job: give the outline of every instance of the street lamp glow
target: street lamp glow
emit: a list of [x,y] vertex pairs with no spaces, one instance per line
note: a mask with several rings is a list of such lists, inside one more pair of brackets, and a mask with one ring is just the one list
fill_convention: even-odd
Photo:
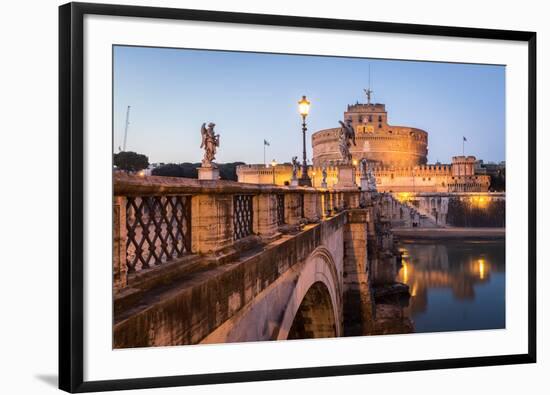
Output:
[[308,174],[307,162],[306,145],[306,130],[307,132],[306,118],[309,112],[310,107],[310,103],[304,95],[298,103],[299,107],[299,112],[302,118],[302,138],[303,150],[302,171],[302,175],[298,181],[298,185],[312,187],[312,182]]
[[299,106],[299,112],[304,118],[309,114],[310,104],[305,95],[304,95],[300,101],[298,102]]
[[271,162],[271,166],[274,167],[278,164],[277,163],[275,159],[274,158]]

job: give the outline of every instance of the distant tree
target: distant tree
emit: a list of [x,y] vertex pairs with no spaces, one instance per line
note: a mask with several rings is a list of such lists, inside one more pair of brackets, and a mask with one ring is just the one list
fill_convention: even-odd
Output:
[[[184,162],[186,163],[174,164],[165,164],[153,169],[152,174],[156,176],[178,177],[191,178],[198,178],[198,169],[201,165],[201,163],[192,163]],[[238,179],[236,172],[236,166],[246,164],[243,162],[234,162],[230,163],[218,164],[221,179],[228,180],[237,181]]]
[[159,176],[176,177],[193,178],[197,178],[198,176],[197,168],[200,167],[200,163],[186,163],[176,164],[171,163],[165,164],[153,169],[152,175]]
[[227,180],[238,181],[238,177],[236,173],[236,167],[240,165],[244,165],[246,163],[242,162],[231,162],[233,163],[228,163],[220,164],[219,166],[220,174],[220,178],[224,180]]
[[147,156],[145,155],[130,151],[124,151],[114,154],[114,165],[120,169],[132,172],[136,172],[145,169],[149,166],[149,161]]
[[495,174],[491,174],[490,177],[490,188],[489,186],[490,191],[500,192],[504,192],[505,190],[505,170],[503,169],[499,171]]

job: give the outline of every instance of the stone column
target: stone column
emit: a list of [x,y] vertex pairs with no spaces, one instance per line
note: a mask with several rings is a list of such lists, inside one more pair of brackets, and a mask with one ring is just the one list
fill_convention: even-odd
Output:
[[311,221],[318,221],[322,215],[320,209],[319,198],[319,194],[315,193],[306,193],[304,196],[304,204],[305,218]]
[[229,246],[233,241],[233,196],[224,194],[201,194],[192,197],[192,253],[211,253]]
[[277,202],[275,194],[261,194],[254,197],[254,233],[260,236],[264,241],[269,242],[279,235],[277,228]]
[[285,223],[289,225],[294,225],[299,223],[302,217],[301,208],[301,197],[299,193],[287,193],[285,196]]
[[368,233],[369,211],[362,209],[350,210],[348,213],[348,222],[345,226],[344,231],[344,327],[346,331],[346,335],[364,335],[371,334],[374,329],[374,305],[370,285],[370,271],[368,265],[367,239]]
[[330,192],[328,196],[328,206],[331,214],[334,214],[336,207],[337,207],[336,202],[336,193],[334,192]]
[[350,192],[345,192],[343,193],[344,199],[344,203],[347,208],[359,208],[360,196],[360,192],[358,191],[348,191]]
[[113,203],[113,284],[115,292],[119,291],[127,286],[127,275],[126,246],[127,240],[126,217],[126,197],[119,196],[115,196]]

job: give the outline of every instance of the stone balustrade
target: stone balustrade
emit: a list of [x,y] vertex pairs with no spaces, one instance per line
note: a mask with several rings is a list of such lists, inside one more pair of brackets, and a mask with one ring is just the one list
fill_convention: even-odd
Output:
[[131,175],[117,171],[114,175],[113,235],[114,239],[113,258],[115,292],[120,292],[138,282],[148,280],[150,272],[177,270],[203,262],[222,264],[251,246],[276,240],[284,232],[299,230],[305,224],[323,221],[345,209],[364,207],[369,197],[367,193],[356,190],[332,190],[259,184],[249,184],[220,180],[215,181],[180,178]]

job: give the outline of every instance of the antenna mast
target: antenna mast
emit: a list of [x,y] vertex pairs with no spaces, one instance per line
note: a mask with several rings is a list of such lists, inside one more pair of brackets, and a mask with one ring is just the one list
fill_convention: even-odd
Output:
[[127,109],[125,125],[124,139],[123,142],[123,151],[126,151],[127,136],[128,132],[129,124],[130,108],[132,107],[128,106]]

